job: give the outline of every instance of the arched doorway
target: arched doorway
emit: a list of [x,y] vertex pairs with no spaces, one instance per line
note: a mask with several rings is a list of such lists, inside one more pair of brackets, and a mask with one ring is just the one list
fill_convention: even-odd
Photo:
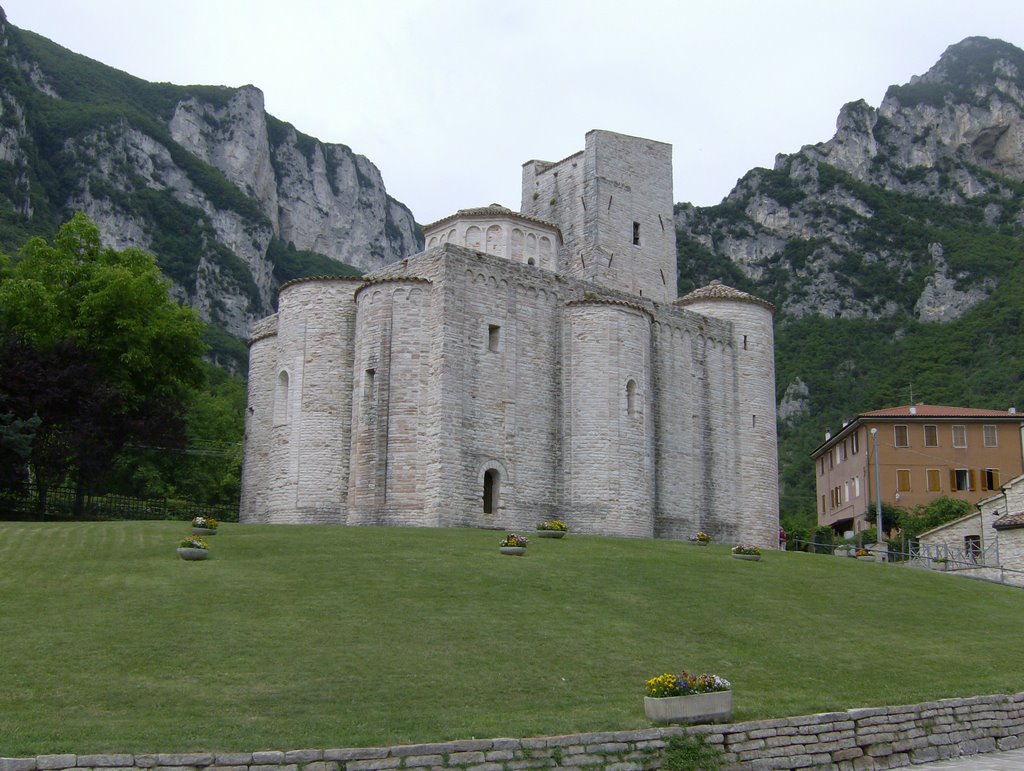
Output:
[[491,468],[485,471],[483,482],[483,512],[486,514],[492,514],[496,512],[498,508],[500,499],[500,474],[497,469]]

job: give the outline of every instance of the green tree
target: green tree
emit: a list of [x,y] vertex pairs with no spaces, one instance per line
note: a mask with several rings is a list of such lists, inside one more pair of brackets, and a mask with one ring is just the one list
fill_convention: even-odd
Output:
[[52,244],[34,237],[24,247],[12,268],[0,267],[0,333],[5,341],[5,377],[0,383],[0,396],[6,396],[16,420],[40,417],[30,457],[41,498],[45,498],[45,486],[65,476],[77,485],[80,509],[82,495],[99,484],[114,457],[130,442],[181,445],[184,440],[184,414],[194,392],[204,383],[202,324],[192,309],[181,306],[169,297],[169,282],[162,277],[153,256],[136,249],[118,251],[102,245],[97,227],[81,212],[61,227]]

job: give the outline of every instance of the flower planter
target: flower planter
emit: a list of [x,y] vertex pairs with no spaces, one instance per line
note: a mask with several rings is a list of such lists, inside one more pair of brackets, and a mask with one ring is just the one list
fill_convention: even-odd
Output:
[[708,541],[694,540],[690,540],[689,543],[700,546],[706,546],[710,543]]
[[499,546],[501,554],[510,555],[514,555],[521,556],[525,554],[525,547]]
[[193,526],[191,529],[192,534],[197,535],[214,535],[217,533],[217,529],[198,527]]
[[566,531],[556,530],[538,530],[534,532],[538,537],[543,538],[555,538],[555,539],[564,537],[566,535]]
[[178,547],[176,551],[180,558],[187,561],[200,560],[204,560],[208,558],[209,553],[207,549],[183,547]]
[[761,555],[751,554],[742,554],[732,553],[731,555],[733,558],[750,561],[758,561],[762,559]]
[[876,561],[876,557],[868,555],[870,556],[858,556],[856,559],[859,561],[872,562]]
[[659,698],[651,697],[644,697],[645,716],[653,722],[668,723],[687,723],[691,724],[721,722],[727,722],[731,718],[732,704],[732,690]]

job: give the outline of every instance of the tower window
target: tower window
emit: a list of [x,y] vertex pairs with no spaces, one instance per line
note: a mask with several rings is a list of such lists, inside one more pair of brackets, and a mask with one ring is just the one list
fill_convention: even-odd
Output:
[[491,352],[499,352],[500,348],[500,326],[496,325],[488,325],[488,350]]
[[636,402],[637,384],[635,380],[631,379],[626,383],[626,399],[627,415],[632,416],[636,414]]
[[632,241],[633,245],[640,246],[640,223],[635,221],[633,223],[633,230]]
[[365,370],[364,383],[364,397],[368,399],[372,399],[374,394],[375,376],[375,369],[371,368]]

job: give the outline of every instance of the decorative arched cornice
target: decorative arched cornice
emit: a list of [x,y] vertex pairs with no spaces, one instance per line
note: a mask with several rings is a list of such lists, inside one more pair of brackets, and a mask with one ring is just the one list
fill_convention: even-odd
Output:
[[366,281],[356,289],[353,296],[358,297],[362,291],[373,286],[389,283],[407,283],[432,284],[431,280],[427,278],[416,276],[393,275],[374,278]]
[[644,315],[652,322],[654,321],[654,315],[650,310],[642,305],[622,300],[595,298],[583,298],[570,300],[565,303],[565,307],[589,305],[598,306],[616,306],[628,308],[636,311]]

